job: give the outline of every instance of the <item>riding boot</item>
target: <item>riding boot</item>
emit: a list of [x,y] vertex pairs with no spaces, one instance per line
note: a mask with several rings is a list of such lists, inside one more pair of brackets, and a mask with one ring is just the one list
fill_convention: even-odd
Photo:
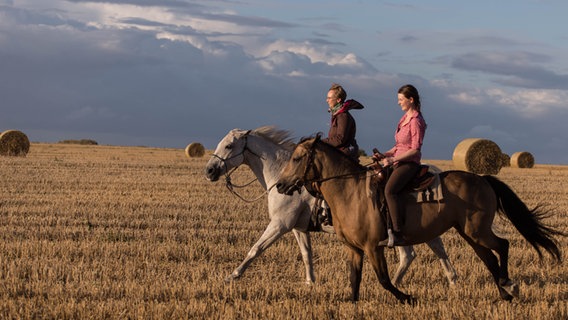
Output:
[[392,248],[395,246],[400,246],[405,245],[404,240],[400,231],[393,231],[390,227],[387,231],[388,237],[387,247]]
[[321,231],[332,234],[335,234],[335,229],[332,224],[332,217],[330,208],[326,206],[324,206],[321,211],[320,220],[320,226]]
[[316,214],[312,214],[310,220],[308,227],[308,231],[313,231],[317,232],[321,231],[321,225],[319,222],[320,211],[323,211],[323,208],[319,208],[317,213]]
[[321,213],[320,220],[321,225],[326,226],[330,226],[332,225],[332,221],[331,212],[329,208],[325,208]]

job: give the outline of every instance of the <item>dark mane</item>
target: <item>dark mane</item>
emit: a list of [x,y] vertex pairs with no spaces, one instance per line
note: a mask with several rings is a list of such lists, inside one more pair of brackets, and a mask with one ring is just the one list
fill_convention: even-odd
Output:
[[[340,157],[342,157],[348,161],[355,165],[362,170],[366,169],[365,168],[365,167],[351,157],[346,154],[330,144],[319,139],[314,140],[322,145],[327,147],[332,150],[332,152],[338,153]],[[316,138],[321,134],[319,132],[316,136]]]

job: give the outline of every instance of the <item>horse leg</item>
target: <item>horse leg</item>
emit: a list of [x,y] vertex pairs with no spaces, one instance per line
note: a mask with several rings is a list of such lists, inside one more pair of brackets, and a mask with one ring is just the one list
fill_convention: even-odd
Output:
[[240,265],[224,280],[231,281],[240,277],[245,271],[253,261],[256,258],[284,234],[290,231],[290,229],[281,224],[280,221],[275,220],[271,220],[269,224],[262,235],[256,243],[252,246],[247,255]]
[[301,252],[303,262],[305,266],[306,276],[306,284],[311,284],[315,282],[315,276],[313,266],[313,261],[311,243],[310,237],[309,233],[305,232],[301,232],[295,229],[292,230],[292,231],[296,239]]
[[392,282],[394,286],[398,287],[402,281],[402,279],[406,273],[410,265],[415,258],[416,254],[412,246],[396,246],[399,254],[399,264],[396,272],[393,278]]
[[350,272],[350,283],[352,291],[352,301],[354,302],[359,300],[359,293],[362,276],[363,259],[364,257],[363,252],[359,249],[353,247],[347,246],[346,249],[348,256],[348,264]]
[[506,242],[506,248],[496,248],[500,255],[502,267],[500,265],[498,259],[493,253],[491,249],[475,241],[470,237],[461,232],[460,233],[472,247],[477,255],[479,256],[490,272],[496,285],[497,285],[501,298],[507,301],[512,300],[514,296],[518,296],[518,287],[508,277],[507,271],[508,251],[508,241],[504,239],[500,239]]
[[478,243],[483,246],[492,250],[496,251],[499,256],[499,281],[498,285],[502,296],[504,295],[502,291],[504,290],[509,296],[518,297],[519,295],[519,290],[518,285],[509,278],[508,265],[509,241],[505,239],[501,238],[494,234],[492,230],[489,230],[487,236],[481,237],[478,239]]
[[455,285],[457,278],[457,274],[453,266],[450,261],[448,256],[445,250],[441,237],[437,237],[427,242],[427,244],[430,248],[438,257],[445,275],[447,278],[450,285],[451,286]]
[[367,253],[367,254],[381,285],[388,291],[395,296],[398,301],[404,303],[415,304],[415,298],[402,292],[393,285],[389,277],[387,263],[386,259],[384,255],[385,246],[375,246],[364,251]]

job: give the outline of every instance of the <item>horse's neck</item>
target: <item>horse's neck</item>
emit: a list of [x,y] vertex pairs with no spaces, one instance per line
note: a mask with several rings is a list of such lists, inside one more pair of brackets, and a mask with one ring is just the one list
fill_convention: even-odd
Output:
[[285,161],[290,157],[290,153],[281,148],[280,148],[275,145],[267,145],[265,148],[255,148],[252,151],[256,154],[247,153],[245,160],[245,162],[253,172],[265,190],[271,187],[277,180]]
[[[364,192],[366,187],[365,180],[362,170],[360,167],[350,164],[345,161],[340,161],[336,163],[331,163],[324,161],[321,167],[321,179],[323,180],[321,188],[323,193],[327,192],[331,194],[350,194],[357,191],[359,188],[361,192]],[[330,199],[334,197],[326,197]]]

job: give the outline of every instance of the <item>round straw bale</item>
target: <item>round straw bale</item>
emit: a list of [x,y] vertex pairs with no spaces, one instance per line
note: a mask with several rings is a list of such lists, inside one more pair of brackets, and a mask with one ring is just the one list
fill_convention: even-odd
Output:
[[8,130],[0,133],[0,155],[11,156],[25,156],[28,152],[30,147],[30,143],[27,136],[23,132],[16,130]]
[[185,149],[185,154],[189,157],[191,158],[196,157],[201,157],[205,154],[205,149],[203,145],[199,143],[195,142],[194,143],[190,143]]
[[469,138],[461,141],[456,147],[453,153],[453,164],[457,169],[472,172],[478,174],[497,174],[502,166],[502,162],[501,157],[502,153],[498,145],[490,140],[478,138]]
[[534,165],[534,158],[532,154],[528,152],[517,152],[512,155],[510,159],[510,163],[511,167],[520,168],[532,168]]
[[509,167],[510,165],[510,156],[505,153],[504,152],[501,156],[501,163],[502,167]]

